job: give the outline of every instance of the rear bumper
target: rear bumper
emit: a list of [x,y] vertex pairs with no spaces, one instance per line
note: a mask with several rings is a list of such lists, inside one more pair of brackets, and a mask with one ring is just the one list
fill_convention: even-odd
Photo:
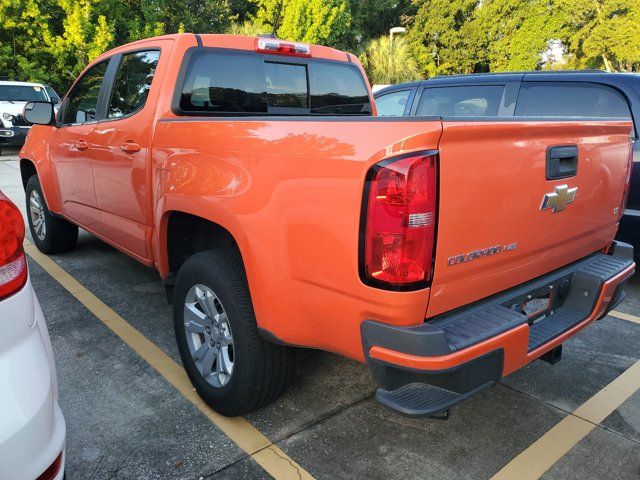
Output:
[[64,477],[66,426],[57,398],[56,378],[50,341],[43,313],[29,281],[21,291],[0,302],[0,319],[3,324],[3,337],[0,341],[0,406],[0,480],[32,480],[42,474],[61,456],[58,472],[53,478],[59,480]]
[[[409,414],[413,412],[394,404],[393,392],[409,384],[425,384],[436,387],[435,391],[444,400],[432,404],[433,412],[444,409],[498,382],[501,378],[531,362],[561,344],[591,322],[601,318],[624,299],[624,283],[634,273],[633,250],[628,244],[616,243],[610,255],[599,253],[490,298],[434,318],[422,325],[413,327],[398,327],[371,321],[362,322],[361,329],[365,358],[380,389],[377,398],[386,405]],[[528,298],[540,296],[546,292],[551,296],[552,314],[533,321],[524,314],[513,309]],[[409,396],[418,395],[414,390]],[[433,413],[425,410],[420,413]]]

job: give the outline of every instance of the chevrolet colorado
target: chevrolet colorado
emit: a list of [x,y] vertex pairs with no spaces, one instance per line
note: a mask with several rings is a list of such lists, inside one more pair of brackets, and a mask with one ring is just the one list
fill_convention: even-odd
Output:
[[268,37],[181,34],[143,40],[108,51],[91,63],[72,87],[55,119],[50,103],[32,102],[25,107],[25,118],[35,124],[19,157],[33,241],[44,253],[64,252],[76,246],[78,225],[160,273],[173,307],[175,332],[184,367],[201,397],[225,416],[244,414],[275,399],[290,381],[293,362],[291,345],[325,349],[367,363],[379,387],[377,399],[404,414],[431,414],[445,410],[537,358],[557,359],[561,343],[623,301],[623,285],[635,269],[630,246],[613,241],[625,200],[631,166],[630,121],[618,118],[455,118],[378,118],[365,74],[355,56],[326,47],[288,42]]

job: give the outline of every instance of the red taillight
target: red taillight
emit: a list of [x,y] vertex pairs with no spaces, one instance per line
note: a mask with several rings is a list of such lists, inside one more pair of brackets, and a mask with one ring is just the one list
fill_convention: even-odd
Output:
[[57,476],[60,471],[62,460],[62,452],[46,471],[41,474],[36,480],[53,480]]
[[619,215],[620,220],[624,214],[629,196],[631,185],[631,179],[633,170],[634,150],[632,145],[630,152],[628,160],[625,181],[624,191],[621,204]]
[[27,276],[27,266],[22,244],[25,236],[25,228],[21,213],[18,209],[5,195],[0,192],[0,299],[8,296],[14,293],[23,287],[26,282]]
[[382,162],[374,166],[369,174],[364,231],[362,276],[365,282],[372,285],[390,288],[422,288],[431,280],[434,246],[437,197],[436,184],[437,154],[420,154]]
[[311,50],[308,44],[293,42],[288,42],[274,38],[262,37],[258,37],[256,45],[256,51],[264,53],[271,53],[294,56],[311,57]]

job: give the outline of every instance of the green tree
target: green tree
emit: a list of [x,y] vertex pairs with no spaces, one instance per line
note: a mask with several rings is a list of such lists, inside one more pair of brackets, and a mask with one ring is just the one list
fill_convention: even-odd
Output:
[[238,23],[242,24],[247,20],[251,20],[255,16],[258,6],[256,0],[228,0],[228,4],[231,12],[232,18]]
[[227,32],[234,35],[255,36],[262,34],[268,34],[272,32],[272,27],[259,22],[258,20],[246,20],[241,23],[233,22]]
[[366,71],[371,83],[376,84],[391,84],[415,80],[420,78],[420,72],[407,41],[404,37],[398,36],[394,37],[392,44],[388,35],[386,35],[370,41],[369,48],[359,57]]
[[607,70],[636,71],[640,70],[640,8],[640,3],[636,0],[554,0],[559,8],[563,31],[562,39],[569,55],[569,65],[579,68],[603,68]]
[[535,70],[542,67],[544,60],[543,54],[548,50],[550,40],[558,38],[561,23],[553,4],[546,0],[486,0],[474,12],[474,27],[475,43],[479,52],[479,57],[484,57],[491,71]]
[[403,25],[403,18],[407,15],[413,14],[415,9],[410,0],[350,0],[350,8],[352,20],[349,32],[349,47],[357,50],[361,50],[369,44],[369,40],[389,33],[389,28]]
[[425,75],[430,76],[437,74],[462,73],[471,73],[478,70],[478,65],[482,60],[477,49],[476,34],[472,31],[474,24],[473,19],[479,0],[414,0],[415,4],[420,6],[412,19],[408,33],[408,38],[420,69]]
[[87,63],[102,53],[110,47],[113,40],[113,25],[108,23],[105,16],[96,14],[94,7],[96,0],[57,0],[57,6],[63,13],[62,24],[57,33],[49,30],[45,31],[43,35],[46,48],[53,58],[53,68],[59,73],[58,82],[69,83],[83,70]]
[[277,36],[286,39],[343,48],[346,46],[351,21],[351,17],[348,0],[259,0],[259,6],[256,17],[258,21],[273,28],[274,23],[278,20]]
[[50,15],[47,13],[51,2],[44,2],[36,0],[0,0],[0,74],[15,79],[23,79],[35,81],[43,81],[49,78],[52,72],[49,66],[51,59],[45,49],[42,33],[49,30],[48,22]]

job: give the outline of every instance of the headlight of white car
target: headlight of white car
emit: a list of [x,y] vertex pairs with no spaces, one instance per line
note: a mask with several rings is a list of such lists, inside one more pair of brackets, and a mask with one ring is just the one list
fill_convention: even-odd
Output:
[[12,121],[14,120],[14,116],[12,114],[5,112],[2,114],[2,118],[7,121]]

